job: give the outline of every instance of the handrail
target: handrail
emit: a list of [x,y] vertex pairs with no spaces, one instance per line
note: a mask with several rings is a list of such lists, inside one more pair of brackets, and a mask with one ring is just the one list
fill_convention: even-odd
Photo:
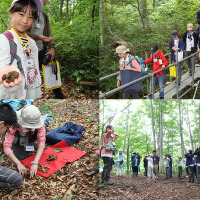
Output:
[[[167,67],[164,68],[149,74],[150,75],[147,75],[143,77],[128,83],[124,85],[119,87],[107,92],[100,94],[99,97],[101,99],[108,96],[125,88],[138,82],[146,79],[150,77],[152,77],[158,73],[170,68],[171,66],[175,66],[179,63],[184,61],[191,57],[195,56],[195,55],[200,52],[198,51],[194,53],[180,61],[167,66]],[[116,75],[120,73],[118,72],[114,73],[110,75],[116,76],[113,74],[117,74]],[[192,76],[194,79],[194,72]],[[109,74],[108,76],[110,76]],[[105,77],[101,77],[103,78]],[[106,79],[102,79],[104,80]]]

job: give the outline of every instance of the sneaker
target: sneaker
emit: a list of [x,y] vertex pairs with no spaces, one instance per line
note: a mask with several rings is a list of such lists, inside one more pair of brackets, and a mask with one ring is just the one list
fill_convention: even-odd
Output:
[[146,180],[150,181],[152,179],[149,178]]
[[154,179],[156,178],[152,179],[150,180],[156,180]]

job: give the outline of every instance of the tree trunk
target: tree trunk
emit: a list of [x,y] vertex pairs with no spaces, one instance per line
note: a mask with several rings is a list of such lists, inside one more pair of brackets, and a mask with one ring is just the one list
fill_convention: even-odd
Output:
[[96,1],[94,1],[94,5],[93,5],[91,17],[92,17],[92,24],[94,27],[94,23],[95,13],[95,7]]
[[153,109],[152,99],[150,100],[151,104],[151,116],[152,128],[153,138],[154,148],[156,151],[156,144],[155,131],[154,122]]
[[100,45],[103,46],[104,46],[104,30],[103,32],[104,26],[104,4],[103,0],[101,0],[100,3]]
[[66,20],[65,20],[67,24],[69,21],[69,0],[66,0]]
[[126,129],[126,133],[125,134],[123,147],[123,151],[124,153],[126,142],[126,137],[128,132],[129,120],[129,106],[128,109],[127,120]]
[[147,155],[149,155],[149,151],[148,138],[146,129],[146,125],[145,127],[146,142],[147,150]]
[[191,129],[190,124],[190,122],[188,110],[188,100],[187,102],[187,123],[186,123],[188,127],[190,136],[190,141],[192,150],[194,151],[193,141]]
[[160,173],[162,173],[163,175],[164,171],[164,165],[163,150],[163,124],[162,119],[163,121],[162,116],[163,115],[162,111],[163,113],[162,108],[163,104],[163,100],[159,100],[159,128],[160,144],[160,153],[159,157],[160,155],[160,160],[159,169]]
[[63,4],[64,0],[60,0],[60,8],[59,21],[60,23],[62,20],[62,14]]
[[150,27],[149,19],[148,15],[147,4],[146,0],[138,0],[138,8],[140,19],[141,24],[144,29],[147,29],[145,28]]
[[184,159],[185,151],[186,153],[185,149],[183,136],[182,129],[182,120],[181,105],[181,100],[179,100],[179,119],[180,125],[179,123],[180,131],[181,145],[182,156]]
[[127,154],[127,171],[129,171],[129,155],[130,145],[129,141],[130,143],[130,134],[131,130],[131,126],[130,124],[129,130],[128,141]]
[[153,8],[155,8],[155,0],[153,0]]

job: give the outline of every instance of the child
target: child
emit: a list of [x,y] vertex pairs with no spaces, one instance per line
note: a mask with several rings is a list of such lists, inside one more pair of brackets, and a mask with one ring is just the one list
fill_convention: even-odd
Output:
[[164,157],[165,162],[166,174],[166,178],[164,179],[169,179],[170,177],[169,164],[170,160],[168,156],[169,155],[165,155],[165,159]]
[[30,169],[30,178],[31,178],[35,175],[36,175],[38,167],[38,163],[43,152],[45,146],[46,134],[44,122],[44,118],[42,117],[40,112],[38,108],[33,105],[27,105],[18,111],[16,111],[17,115],[17,119],[18,123],[15,127],[11,127],[7,133],[5,137],[4,146],[4,151],[9,158],[16,164],[19,171],[22,175],[26,175],[26,168],[20,161],[28,156],[28,151],[35,151],[35,147],[36,148],[34,143],[37,137],[38,143],[38,147],[36,155],[34,160]]
[[[23,179],[22,175],[15,171],[9,169],[2,166],[0,166],[0,188],[2,189],[6,189],[11,191],[20,187],[23,181]],[[10,127],[15,126],[15,125],[17,122],[17,118],[16,114],[12,108],[11,106],[6,103],[1,103],[0,106],[0,135],[4,135],[8,130]]]
[[153,172],[155,176],[156,179],[159,179],[158,174],[159,169],[158,171],[159,164],[159,159],[160,159],[158,154],[157,154],[156,150],[153,150]]
[[190,152],[185,154],[186,160],[186,165],[188,166],[189,174],[189,182],[194,183],[194,160],[193,159],[194,155],[192,151],[193,150],[189,150],[189,151]]
[[122,151],[123,150],[119,150],[118,154],[116,155],[117,159],[117,165],[116,163],[117,171],[117,175],[118,177],[122,177],[123,175],[124,160],[123,158],[125,157],[125,156]]
[[[126,46],[121,46],[123,45],[116,47],[116,52],[121,59],[119,60],[120,70],[131,70],[137,72],[141,72],[141,68],[137,61],[136,60],[131,58],[132,57],[129,53],[128,54],[129,50]],[[132,93],[133,99],[139,99],[138,92],[134,92],[130,93],[123,93],[123,99],[129,99]],[[117,87],[121,86],[120,85],[120,81],[121,81],[120,75],[117,82]],[[132,81],[134,81],[133,79]]]
[[[150,49],[150,53],[151,53],[149,58],[145,60],[144,61],[145,64],[149,63],[153,63],[153,66],[152,73],[161,69],[165,68],[169,63],[166,59],[162,51],[160,50],[158,50],[158,46],[156,45],[152,45]],[[156,80],[158,80],[159,88],[160,88],[159,91],[160,94],[159,95],[160,99],[164,99],[164,87],[163,89],[165,77],[165,73],[166,72],[162,71],[158,73],[157,73],[154,78],[154,89],[155,87]],[[151,88],[151,81],[150,84],[150,92],[149,99],[153,98],[152,97],[151,93],[153,92]]]
[[183,165],[182,157],[179,157],[178,164],[178,177],[182,177],[182,173]]
[[7,74],[11,69],[15,70],[17,66],[20,70],[20,75],[21,79],[11,83],[4,87],[6,84],[4,80],[4,84],[0,84],[0,98],[15,99],[25,99],[23,98],[32,99],[41,98],[41,79],[39,70],[38,57],[38,50],[35,41],[29,37],[25,32],[30,28],[32,24],[34,19],[37,19],[37,12],[41,9],[43,5],[40,0],[14,0],[11,6],[8,10],[8,12],[11,18],[11,26],[8,32],[14,38],[13,41],[17,47],[16,54],[13,61],[11,61],[12,56],[10,54],[11,46],[7,37],[4,33],[0,35],[0,63],[1,75],[0,80],[2,83],[2,77],[3,73]]
[[144,176],[147,177],[147,173],[148,163],[147,157],[146,155],[144,159],[143,159],[145,171],[144,172]]
[[[114,130],[113,126],[109,125],[106,128],[106,132],[103,137],[103,142],[101,150],[101,157],[103,160],[104,164],[103,171],[101,175],[101,183],[105,184],[106,185],[110,185],[114,184],[113,182],[109,181],[110,177],[110,173],[112,169],[111,160],[112,157],[113,159],[113,151],[115,151],[116,147],[115,149],[114,141],[120,136],[116,134],[114,134]],[[110,147],[110,150],[108,150],[108,147]]]
[[148,159],[147,157],[148,163],[148,180],[155,180],[153,170],[153,155],[151,154],[150,153]]
[[[172,36],[173,40],[171,40],[169,49],[171,52],[171,61],[172,63],[176,62],[176,54],[177,52],[179,58],[180,53],[183,59],[184,44],[182,40],[180,38],[179,40],[179,35],[177,30],[173,30],[175,31],[172,31]],[[181,62],[176,66],[178,70],[178,72],[177,77],[181,77],[179,78],[178,79],[178,84],[180,87],[181,80],[182,70],[183,62]]]
[[132,171],[133,173],[132,178],[135,179],[136,179],[137,175],[137,164],[136,153],[133,153],[131,157],[132,165]]
[[[199,39],[198,34],[196,34],[193,30],[193,24],[188,24],[187,26],[187,30],[184,34],[183,36],[183,40],[185,47],[186,53],[186,57],[196,52],[197,50],[197,44]],[[189,57],[191,58],[187,59],[188,67],[190,71],[189,70],[189,75],[192,76],[192,71],[194,71],[194,69],[192,69],[192,65],[193,67],[195,63],[195,56],[193,57]]]

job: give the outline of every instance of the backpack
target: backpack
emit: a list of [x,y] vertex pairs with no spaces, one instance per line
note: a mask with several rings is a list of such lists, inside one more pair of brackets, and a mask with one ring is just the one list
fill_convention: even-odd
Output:
[[63,141],[61,140],[65,140],[68,146],[70,146],[76,142],[78,142],[82,137],[85,133],[85,129],[81,125],[77,125],[71,122],[67,122],[61,127],[56,128],[52,130],[46,134],[46,141],[53,145],[57,143]]
[[[15,42],[14,43],[14,38],[12,34],[13,33],[11,33],[8,31],[7,31],[3,33],[5,35],[9,42],[10,47],[10,51],[11,59],[9,65],[12,65],[13,62],[16,58],[17,62],[17,66],[19,69],[22,75],[25,77],[25,75],[24,71],[22,67],[21,59],[17,54],[17,46]],[[25,80],[25,90],[27,87],[26,81]]]
[[24,107],[26,105],[32,105],[32,101],[29,99],[4,99],[0,102],[3,103],[7,103],[15,110],[13,111],[17,111]]
[[137,56],[133,57],[132,55],[131,58],[129,62],[131,67],[133,67],[132,64],[132,60],[135,59],[137,61],[141,68],[142,76],[142,77],[148,74],[146,73],[145,69],[145,65],[142,58]]

